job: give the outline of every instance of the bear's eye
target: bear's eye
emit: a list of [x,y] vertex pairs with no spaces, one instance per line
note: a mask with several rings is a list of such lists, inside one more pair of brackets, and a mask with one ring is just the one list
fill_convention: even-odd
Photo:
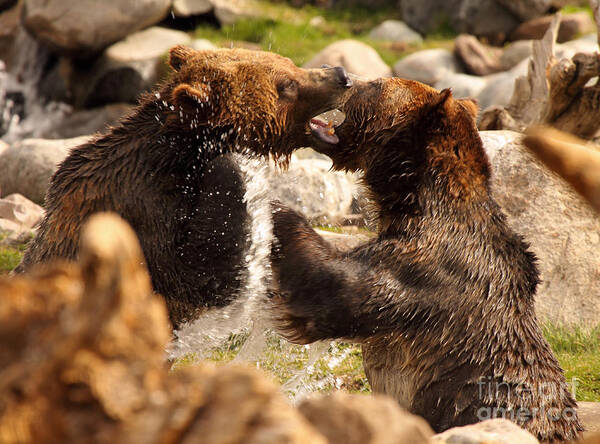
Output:
[[278,93],[280,98],[285,99],[296,99],[298,94],[298,84],[295,80],[286,79],[278,84]]

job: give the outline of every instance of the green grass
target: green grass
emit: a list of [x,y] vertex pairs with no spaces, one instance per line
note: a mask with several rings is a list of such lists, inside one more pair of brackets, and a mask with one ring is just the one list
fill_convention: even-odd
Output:
[[24,251],[26,247],[26,243],[20,244],[9,244],[4,241],[6,237],[0,234],[0,274],[6,274],[17,266],[21,260]]
[[[554,326],[548,324],[543,327],[544,334],[565,371],[565,375],[570,385],[575,380],[577,400],[600,402],[600,326],[591,331]],[[362,355],[359,345],[341,343],[331,343],[327,354],[315,363],[304,377],[314,385],[313,390],[325,392],[338,389],[353,393],[370,393],[370,388],[362,366]],[[257,365],[271,375],[281,384],[288,382],[292,376],[306,368],[308,360],[308,350],[304,347],[291,344],[270,332],[267,337],[267,345]],[[247,336],[238,334],[230,336],[226,344],[209,353],[208,360],[223,363],[229,362],[236,356]],[[197,363],[195,355],[189,355],[178,360],[175,367]]]
[[[439,31],[428,37],[422,45],[405,45],[386,42],[373,41],[368,38],[369,31],[378,24],[387,19],[400,19],[398,9],[383,9],[373,10],[365,8],[333,9],[322,9],[312,6],[305,6],[301,8],[293,8],[285,4],[274,4],[263,1],[256,1],[256,7],[261,11],[258,18],[246,19],[220,29],[207,25],[199,26],[195,32],[195,37],[208,39],[219,46],[227,47],[237,45],[241,42],[248,42],[264,50],[272,51],[290,58],[298,65],[306,63],[316,54],[328,45],[337,41],[350,38],[362,41],[373,47],[388,65],[392,65],[402,57],[417,50],[433,47],[451,47],[454,33],[447,25],[441,25]],[[314,25],[309,22],[319,16],[324,19],[321,24]]]
[[576,378],[576,391],[577,400],[584,401],[600,401],[600,325],[590,331],[585,331],[579,328],[567,328],[558,326],[544,325],[544,333],[565,372],[566,379],[570,384]]

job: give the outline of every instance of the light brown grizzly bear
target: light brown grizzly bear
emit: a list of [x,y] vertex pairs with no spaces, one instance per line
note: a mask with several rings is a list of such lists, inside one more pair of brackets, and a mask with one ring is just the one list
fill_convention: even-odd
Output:
[[582,429],[576,413],[576,403],[567,386],[563,372],[538,326],[534,309],[535,290],[539,280],[536,259],[522,238],[507,226],[503,213],[490,194],[490,167],[476,127],[477,104],[470,100],[455,100],[449,90],[438,91],[420,83],[396,78],[355,84],[343,108],[346,118],[333,135],[323,121],[313,121],[313,147],[332,158],[335,169],[364,172],[363,181],[370,195],[379,224],[379,237],[347,253],[339,252],[317,235],[302,216],[280,205],[274,204],[274,233],[277,238],[273,252],[274,276],[278,277],[273,299],[283,332],[294,342],[303,343],[335,338],[362,343],[364,368],[374,391],[395,397],[404,408],[424,417],[437,432],[496,416],[511,419],[545,441],[574,439]]
[[144,95],[136,110],[106,134],[74,149],[59,167],[51,182],[45,201],[46,214],[17,271],[22,272],[34,264],[57,258],[73,259],[77,257],[80,227],[92,213],[112,210],[128,221],[139,237],[155,290],[166,298],[171,319],[175,327],[195,317],[206,308],[224,306],[236,298],[245,284],[246,259],[250,242],[243,173],[227,153],[244,153],[285,159],[296,147],[305,146],[311,117],[333,108],[351,84],[343,68],[300,69],[288,59],[272,53],[235,49],[199,51],[180,46],[171,49],[169,62],[175,72],[157,91]]

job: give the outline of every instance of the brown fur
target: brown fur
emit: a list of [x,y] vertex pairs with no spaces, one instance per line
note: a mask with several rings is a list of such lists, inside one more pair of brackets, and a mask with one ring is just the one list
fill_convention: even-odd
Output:
[[166,297],[171,318],[175,326],[194,317],[208,307],[228,305],[243,283],[244,257],[248,242],[247,213],[244,199],[244,179],[236,164],[222,154],[233,152],[272,156],[284,161],[294,148],[305,145],[309,118],[335,106],[348,85],[348,79],[340,68],[305,70],[297,67],[288,59],[272,53],[237,49],[231,50],[199,51],[177,46],[170,53],[170,63],[174,70],[172,77],[155,92],[144,95],[134,113],[108,132],[73,150],[54,175],[45,202],[46,215],[17,272],[22,272],[34,264],[56,258],[75,259],[78,253],[79,232],[82,225],[91,214],[101,211],[115,211],[129,222],[140,239],[155,290]]
[[[314,232],[303,217],[282,206],[274,206],[274,231],[279,244],[272,256],[279,287],[274,300],[284,333],[295,342],[306,343],[323,339],[339,338],[362,343],[365,370],[374,391],[391,395],[412,412],[423,416],[437,432],[499,415],[515,421],[544,441],[574,439],[582,428],[576,415],[576,403],[569,391],[562,371],[538,325],[534,310],[534,297],[539,278],[535,260],[526,243],[506,225],[505,218],[489,192],[490,167],[475,125],[476,104],[469,100],[455,100],[447,89],[441,92],[417,82],[389,78],[356,86],[345,105],[346,120],[336,131],[341,141],[335,146],[315,139],[313,146],[333,159],[334,168],[362,172],[380,226],[378,238],[347,253],[337,251]],[[567,415],[555,422],[536,408]]]

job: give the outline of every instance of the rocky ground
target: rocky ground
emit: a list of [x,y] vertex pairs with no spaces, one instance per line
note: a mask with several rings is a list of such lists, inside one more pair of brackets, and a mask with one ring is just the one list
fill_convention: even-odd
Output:
[[[277,51],[303,66],[342,65],[350,72],[368,78],[396,76],[418,80],[438,88],[452,87],[455,97],[476,97],[481,109],[509,106],[516,79],[528,73],[534,42],[542,37],[550,25],[552,13],[561,10],[562,17],[554,53],[557,59],[598,51],[596,27],[587,3],[552,0],[376,0],[329,0],[274,2],[259,0],[148,0],[133,2],[104,1],[100,9],[95,1],[0,0],[0,274],[15,267],[43,212],[43,200],[51,175],[69,150],[129,112],[140,93],[150,89],[169,72],[164,61],[166,50],[179,43],[199,49],[234,46]],[[484,131],[480,132],[494,171],[492,183],[496,199],[508,216],[509,223],[529,241],[540,260],[543,281],[537,299],[538,315],[547,324],[546,333],[569,378],[579,378],[578,400],[600,401],[600,256],[596,254],[600,240],[600,219],[587,203],[530,155],[521,143],[521,134],[509,131]],[[308,149],[297,152],[287,173],[270,166],[268,179],[274,196],[307,215],[315,225],[330,230],[324,233],[332,242],[346,248],[373,234],[357,176],[329,172],[330,162]],[[326,359],[314,363],[315,382],[332,375],[318,390],[342,389],[353,392],[368,392],[358,349],[344,344],[331,346]],[[297,370],[305,371],[309,356],[305,349],[290,347],[273,338],[261,365],[285,385]],[[233,337],[232,342],[214,351],[212,360],[227,361],[235,356],[239,343]],[[599,416],[597,404],[584,404],[585,421],[593,430]]]

